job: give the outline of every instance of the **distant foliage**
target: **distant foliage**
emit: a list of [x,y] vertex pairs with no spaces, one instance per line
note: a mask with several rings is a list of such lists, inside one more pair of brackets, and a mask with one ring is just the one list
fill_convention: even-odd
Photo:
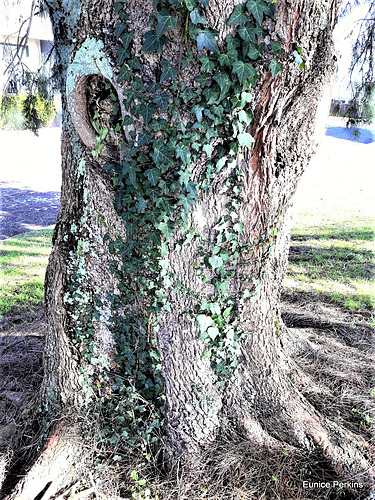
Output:
[[0,99],[0,130],[17,130],[28,129],[36,133],[39,127],[46,126],[51,124],[56,115],[56,110],[53,99],[43,97],[33,94],[20,94],[16,95],[3,95]]

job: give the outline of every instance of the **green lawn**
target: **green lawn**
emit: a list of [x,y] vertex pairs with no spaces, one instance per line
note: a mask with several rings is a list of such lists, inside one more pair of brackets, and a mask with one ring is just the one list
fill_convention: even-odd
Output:
[[53,228],[33,231],[17,235],[0,242],[0,314],[14,313],[32,309],[42,304],[44,295],[44,279],[47,262],[51,249]]
[[311,226],[303,223],[303,219],[300,219],[298,225],[292,229],[292,239],[288,272],[284,285],[287,292],[299,293],[306,299],[319,300],[340,305],[351,311],[370,312],[375,308],[375,282],[374,278],[375,232],[373,221],[353,219],[349,221],[338,221],[334,224],[323,223],[319,225]]

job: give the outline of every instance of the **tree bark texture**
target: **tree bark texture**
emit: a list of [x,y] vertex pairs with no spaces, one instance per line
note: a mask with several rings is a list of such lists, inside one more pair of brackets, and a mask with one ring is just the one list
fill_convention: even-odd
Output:
[[[338,5],[338,0],[278,0],[274,24],[270,28],[270,37],[281,42],[285,51],[284,70],[274,77],[263,66],[253,96],[253,119],[248,130],[255,139],[253,147],[238,158],[237,166],[242,174],[237,222],[243,223],[243,241],[263,241],[268,234],[275,243],[272,253],[262,246],[254,244],[252,258],[238,263],[238,275],[255,277],[259,281],[255,300],[245,302],[235,319],[245,333],[238,356],[238,369],[230,379],[220,384],[202,342],[196,319],[183,312],[190,303],[186,295],[171,288],[168,298],[170,308],[159,313],[159,329],[154,332],[161,360],[166,401],[164,430],[170,455],[197,458],[201,451],[213,444],[226,427],[234,427],[255,444],[273,446],[280,442],[312,450],[319,446],[340,473],[351,473],[366,466],[366,462],[330,422],[326,422],[300,394],[289,376],[296,369],[284,348],[279,308],[280,290],[286,268],[289,236],[289,208],[299,179],[316,147],[321,116],[328,110],[327,88],[334,69],[334,55],[331,37]],[[120,280],[112,273],[113,256],[109,253],[105,235],[112,241],[119,237],[127,239],[124,221],[114,207],[115,190],[102,164],[109,159],[116,161],[125,151],[106,146],[98,158],[92,157],[96,133],[88,115],[87,79],[97,74],[111,83],[118,96],[123,117],[127,113],[122,104],[123,86],[116,81],[119,69],[116,56],[119,44],[115,31],[116,18],[113,1],[105,0],[48,0],[54,33],[63,104],[63,131],[62,146],[63,168],[61,208],[54,235],[54,243],[46,279],[46,298],[49,329],[45,354],[44,396],[80,407],[94,395],[86,379],[98,380],[100,369],[110,371],[116,366],[113,356],[118,350],[110,325],[112,312],[107,296],[121,288]],[[217,233],[216,227],[226,213],[232,190],[226,183],[228,175],[225,168],[214,176],[208,191],[200,191],[188,217],[188,225],[212,242]],[[182,246],[178,244],[181,234],[176,227],[169,246],[169,270],[177,281],[203,299],[215,301],[215,292],[210,281],[205,281],[195,269],[201,246],[197,238]],[[131,50],[142,61],[137,73],[145,83],[155,81],[160,57],[141,53],[144,37],[149,28],[153,8],[151,0],[130,0],[125,3],[128,29],[134,34]],[[219,48],[230,29],[227,22],[237,1],[211,0],[206,15],[210,27],[216,30]],[[183,35],[183,23],[179,20],[175,29],[167,33],[169,41],[162,56],[178,65]],[[181,70],[181,79],[192,87],[200,71],[197,49],[192,47],[193,56],[189,66]],[[229,284],[229,294],[240,296],[247,287],[234,277]],[[192,178],[197,180],[206,167],[203,160],[191,166]],[[299,69],[292,53],[300,48],[306,69]],[[82,348],[99,361],[94,369],[82,355]],[[92,314],[92,322],[86,323],[88,307]],[[165,81],[163,87],[173,94]]]

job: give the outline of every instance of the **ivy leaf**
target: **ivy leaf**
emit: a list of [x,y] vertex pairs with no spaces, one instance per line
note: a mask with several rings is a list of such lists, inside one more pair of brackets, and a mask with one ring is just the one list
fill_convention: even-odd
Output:
[[154,94],[153,101],[154,104],[158,105],[161,110],[164,111],[168,108],[168,106],[170,98],[169,94],[167,92],[163,92],[159,94],[158,93]]
[[224,261],[223,260],[220,256],[216,255],[212,255],[208,260],[210,264],[213,269],[220,269],[223,265]]
[[251,123],[252,116],[248,113],[243,110],[242,109],[239,113],[238,117],[240,121],[246,123],[246,125],[249,125],[250,121]]
[[209,0],[199,0],[199,3],[204,7],[207,9],[209,8]]
[[178,171],[179,176],[179,180],[182,185],[183,183],[185,187],[187,186],[191,176],[191,173],[189,169],[183,170],[182,169]]
[[257,77],[258,76],[256,71],[253,66],[249,63],[245,63],[242,61],[236,61],[233,66],[233,73],[237,74],[240,83],[242,83],[246,80],[250,80],[251,84],[255,84]]
[[210,326],[207,330],[208,336],[213,340],[217,339],[216,338],[219,334],[219,329],[217,327]]
[[276,54],[278,55],[282,55],[286,52],[285,51],[282,47],[280,42],[276,41],[271,41],[271,46],[272,50],[271,51]]
[[150,168],[152,169],[147,169],[144,173],[144,174],[148,179],[150,181],[151,185],[156,186],[157,183],[160,177],[160,171],[156,168]]
[[157,229],[161,231],[161,232],[167,240],[169,240],[173,234],[174,230],[170,223],[163,221],[161,221],[156,227]]
[[168,147],[164,145],[162,141],[158,140],[154,142],[154,147],[152,155],[151,155],[156,165],[162,165],[171,164],[174,162],[173,161],[170,155],[170,151]]
[[247,24],[239,28],[238,32],[241,38],[246,42],[252,42],[256,43],[256,36],[257,32],[256,27],[250,24]]
[[174,67],[170,65],[168,61],[164,59],[162,59],[161,64],[163,68],[163,70],[161,74],[160,81],[161,83],[169,79],[175,80],[174,79],[176,78],[177,74],[177,68]]
[[187,146],[183,144],[179,144],[176,148],[176,157],[181,159],[184,165],[189,165],[190,163],[190,154],[188,146]]
[[249,19],[249,17],[245,14],[243,10],[243,6],[240,4],[235,6],[231,15],[227,23],[227,25],[242,25],[246,23]]
[[138,110],[139,114],[143,117],[144,123],[147,125],[150,121],[152,117],[152,115],[156,112],[156,108],[154,105],[150,104],[140,104]]
[[238,54],[236,50],[235,49],[231,49],[225,54],[220,54],[219,58],[218,59],[220,66],[227,66],[231,67],[238,58]]
[[194,112],[196,116],[198,122],[201,122],[202,118],[202,113],[204,109],[204,107],[196,105],[192,108],[192,112]]
[[124,64],[121,67],[118,75],[117,82],[120,83],[129,79],[132,74],[130,67]]
[[240,144],[245,146],[250,149],[252,146],[253,141],[254,143],[254,138],[248,133],[242,133],[238,135],[238,141]]
[[120,65],[121,66],[128,57],[129,59],[130,54],[128,50],[126,48],[122,47],[118,50],[117,59],[118,65]]
[[147,201],[141,196],[137,198],[138,203],[136,207],[136,208],[139,213],[143,211],[146,207],[147,205]]
[[250,42],[249,45],[248,52],[247,50],[247,55],[250,59],[254,60],[258,59],[261,55],[261,53],[257,45]]
[[157,26],[156,27],[156,34],[159,39],[168,29],[174,29],[177,23],[177,18],[171,15],[167,10],[163,9],[156,15],[158,22]]
[[231,81],[227,73],[219,73],[212,77],[218,84],[220,88],[221,92],[219,97],[219,101],[223,99],[227,93],[231,86]]
[[126,27],[127,26],[122,23],[117,23],[115,29],[116,34],[116,38],[119,38],[124,31],[125,31]]
[[157,14],[156,15],[157,21],[158,19],[158,23],[156,26],[156,35],[157,35],[159,39],[164,33],[170,29],[173,30],[175,29],[177,22],[177,18],[171,15],[167,10],[163,9]]
[[216,40],[214,36],[214,32],[210,30],[200,30],[198,35],[197,38],[197,46],[198,50],[203,50],[201,49],[206,48],[211,51],[214,52],[218,53],[219,51]]
[[229,34],[228,34],[225,39],[227,45],[228,51],[232,50],[233,49],[237,49],[240,45],[240,40],[239,42],[238,38],[234,38],[233,35]]
[[196,317],[197,322],[202,333],[206,332],[208,328],[214,325],[214,323],[213,319],[209,316],[202,314],[201,314]]
[[205,144],[202,148],[205,153],[207,154],[208,158],[211,158],[212,152],[212,145],[208,144]]
[[256,21],[259,25],[261,25],[263,20],[263,14],[267,8],[267,4],[262,0],[248,0],[246,7],[248,10],[254,17]]
[[145,132],[141,132],[138,136],[137,138],[137,142],[138,146],[142,146],[145,145],[150,144],[151,140],[151,136],[149,133]]
[[135,162],[129,163],[130,162],[125,162],[123,163],[122,174],[123,176],[127,175],[128,177],[129,183],[134,186],[136,183],[136,173],[141,171],[140,170],[139,166],[138,168]]
[[[126,50],[129,47],[130,43],[133,39],[134,35],[134,33],[126,32],[121,36],[122,44],[123,42],[123,46]],[[119,26],[117,23],[116,28]],[[123,26],[123,24],[120,24],[120,26]]]
[[143,54],[155,52],[153,51],[157,50],[161,55],[163,48],[164,44],[168,42],[168,38],[163,35],[159,37],[158,36],[155,31],[156,30],[153,30],[146,32],[144,38],[144,44],[142,48],[142,52]]
[[277,61],[274,59],[273,59],[270,61],[269,68],[271,72],[273,78],[274,77],[280,72],[283,70],[283,66],[281,62]]
[[191,12],[197,5],[197,4],[196,0],[185,0],[185,4],[187,9]]
[[206,24],[208,23],[205,17],[201,15],[199,6],[190,13],[190,18],[193,24]]
[[199,59],[202,64],[201,68],[202,72],[209,72],[213,70],[216,66],[215,62],[211,61],[207,56],[203,56]]

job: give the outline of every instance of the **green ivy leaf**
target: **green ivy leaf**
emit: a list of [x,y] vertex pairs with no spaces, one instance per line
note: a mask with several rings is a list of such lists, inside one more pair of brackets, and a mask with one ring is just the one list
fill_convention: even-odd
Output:
[[161,231],[161,232],[166,239],[167,240],[169,240],[173,234],[174,230],[174,228],[171,223],[165,222],[166,221],[161,221],[161,222],[157,224],[156,228]]
[[130,67],[124,64],[124,65],[121,66],[118,76],[117,81],[119,83],[129,80],[132,74]]
[[282,55],[286,52],[285,51],[282,47],[280,42],[276,41],[271,41],[271,46],[272,52],[278,55]]
[[118,50],[117,59],[118,65],[122,65],[126,59],[128,59],[130,55],[129,51],[126,48],[122,47]]
[[260,47],[259,46],[250,42],[249,43],[249,47],[247,52],[247,56],[251,59],[254,60],[258,59],[261,55],[261,53],[258,47]]
[[150,144],[151,140],[151,136],[149,133],[145,132],[141,132],[138,136],[137,138],[137,142],[138,146],[142,146],[145,145]]
[[160,177],[160,171],[156,168],[150,168],[152,169],[147,169],[144,173],[144,174],[148,179],[150,181],[151,185],[156,186]]
[[156,108],[154,105],[150,104],[140,104],[138,110],[139,114],[143,117],[144,123],[147,125],[150,121],[152,117],[152,115],[156,112]]
[[168,42],[168,38],[163,35],[159,37],[157,35],[155,30],[151,30],[151,31],[146,32],[144,38],[144,44],[142,48],[142,52],[143,54],[155,52],[153,51],[157,50],[161,55],[163,48],[164,44]]
[[228,34],[225,39],[227,45],[228,51],[235,49],[237,49],[240,45],[240,41],[238,40],[239,39],[232,36],[234,35]]
[[188,146],[183,144],[179,144],[176,148],[176,157],[181,159],[184,165],[189,165],[191,160],[190,159],[190,154]]
[[161,74],[160,81],[161,83],[169,79],[175,80],[174,79],[176,78],[177,74],[177,68],[174,67],[170,65],[168,61],[164,59],[162,59],[161,64],[163,68],[163,70]]
[[249,17],[244,13],[243,6],[240,4],[235,6],[231,15],[227,23],[227,25],[242,25],[246,23],[249,19]]
[[156,27],[156,34],[159,39],[168,29],[170,29],[174,30],[174,29],[177,23],[177,18],[171,15],[167,10],[163,9],[156,15],[158,22],[157,26]]
[[191,175],[191,173],[189,169],[183,170],[182,169],[178,171],[179,177],[179,181],[181,185],[182,183],[185,187],[188,185]]
[[215,62],[211,61],[207,56],[203,56],[199,59],[202,65],[201,68],[202,72],[209,72],[213,70],[216,66]]
[[219,51],[216,40],[214,34],[214,32],[210,30],[200,30],[197,37],[197,46],[198,50],[202,50],[206,48],[211,51],[214,52],[218,53]]
[[238,116],[240,121],[246,123],[246,125],[249,125],[251,121],[252,117],[250,114],[243,110],[241,110]]
[[216,255],[212,255],[208,260],[210,264],[213,269],[218,269],[222,268],[224,262],[222,258],[220,256]]
[[154,147],[152,155],[151,155],[156,165],[166,165],[173,164],[173,161],[171,155],[170,157],[170,152],[169,148],[165,145],[163,143],[160,139],[154,142]]
[[212,327],[208,327],[207,332],[209,337],[213,340],[215,340],[219,334],[219,329],[216,327],[210,326]]
[[235,61],[238,60],[238,55],[237,50],[233,49],[227,51],[227,53],[221,54],[218,58],[219,64],[222,66],[227,66],[232,67]]
[[197,321],[201,332],[203,333],[207,331],[207,329],[215,324],[213,320],[210,316],[202,314],[201,314],[196,317],[196,319]]
[[197,5],[197,1],[195,0],[185,0],[185,4],[187,9],[191,12]]
[[257,31],[255,26],[254,26],[249,23],[239,28],[238,32],[241,38],[246,42],[251,42],[256,43],[257,39],[256,40]]
[[202,113],[204,109],[204,107],[197,105],[196,105],[192,108],[192,112],[195,113],[197,121],[200,122],[201,122],[202,118]]
[[141,196],[137,198],[138,203],[137,204],[136,208],[138,213],[140,213],[145,209],[147,205],[147,201]]
[[225,96],[229,90],[231,86],[231,81],[228,74],[226,73],[221,72],[213,76],[213,80],[216,81],[220,88],[221,92],[219,97],[219,101],[221,101]]
[[212,145],[208,144],[205,144],[202,149],[203,149],[203,151],[207,154],[208,158],[211,158],[212,152]]
[[236,61],[233,66],[233,73],[237,74],[240,83],[242,83],[246,80],[250,80],[251,84],[255,84],[258,75],[256,71],[253,66],[249,63],[245,63],[242,61]]
[[201,15],[201,12],[199,7],[198,7],[191,11],[190,16],[191,21],[195,24],[206,24],[208,23],[205,17]]
[[[126,32],[121,36],[122,44],[123,42],[123,46],[126,50],[129,47],[130,43],[133,39],[134,35],[134,33]],[[122,26],[123,26],[123,24],[119,25]]]
[[283,70],[283,65],[281,62],[277,61],[274,59],[273,59],[270,61],[269,68],[271,72],[273,78],[274,77],[280,72]]
[[127,174],[129,182],[132,186],[136,184],[136,176],[137,172],[140,172],[140,168],[137,166],[135,162],[130,163],[128,162],[123,162],[122,167],[122,175],[126,177]]
[[267,4],[262,0],[248,0],[246,7],[248,10],[254,17],[256,21],[259,25],[261,25],[263,20],[263,14],[267,8]]
[[253,141],[254,143],[254,138],[248,133],[242,133],[238,135],[238,141],[240,144],[245,146],[250,149],[252,146]]
[[167,92],[163,92],[159,94],[158,93],[154,94],[153,101],[156,105],[158,105],[161,110],[164,111],[168,108],[169,100],[170,100],[170,96]]

